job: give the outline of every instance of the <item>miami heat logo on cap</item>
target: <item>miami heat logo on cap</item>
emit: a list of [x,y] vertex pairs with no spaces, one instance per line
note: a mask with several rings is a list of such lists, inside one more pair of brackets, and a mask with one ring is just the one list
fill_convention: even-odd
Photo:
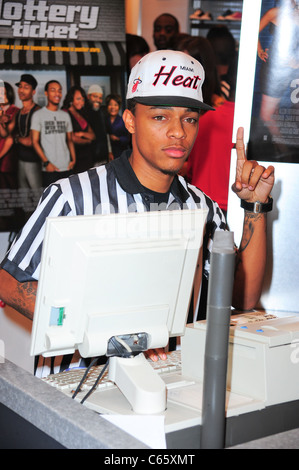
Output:
[[134,80],[133,83],[132,89],[132,93],[135,93],[137,90],[138,85],[143,82],[142,81],[140,78],[138,78]]

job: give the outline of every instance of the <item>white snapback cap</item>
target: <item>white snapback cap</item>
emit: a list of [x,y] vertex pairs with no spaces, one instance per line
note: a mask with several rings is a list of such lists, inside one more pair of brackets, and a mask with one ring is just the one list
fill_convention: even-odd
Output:
[[205,76],[204,70],[201,64],[195,59],[187,54],[179,51],[167,50],[159,50],[146,55],[132,68],[129,79],[126,100],[134,99],[139,103],[146,105],[197,108],[205,110],[212,110],[215,109],[203,102],[202,91],[202,87]]

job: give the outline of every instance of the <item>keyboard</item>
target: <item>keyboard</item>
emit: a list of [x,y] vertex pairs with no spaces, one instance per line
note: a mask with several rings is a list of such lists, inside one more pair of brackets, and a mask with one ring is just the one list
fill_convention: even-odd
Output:
[[[79,385],[87,368],[74,368],[65,371],[50,375],[42,379],[46,383],[56,388],[69,396],[73,394]],[[149,359],[147,360],[160,376],[172,372],[181,372],[181,351],[179,350],[168,352],[166,360],[158,360],[156,363]],[[104,365],[100,365],[91,367],[89,372],[80,389],[80,393],[76,396],[81,399],[93,386],[104,367]],[[108,379],[108,371],[106,370],[98,384],[95,390],[104,390],[118,388],[113,382]]]

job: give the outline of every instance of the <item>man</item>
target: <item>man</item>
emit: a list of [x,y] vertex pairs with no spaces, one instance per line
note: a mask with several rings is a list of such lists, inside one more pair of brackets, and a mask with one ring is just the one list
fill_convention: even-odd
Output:
[[69,114],[59,109],[59,105],[62,97],[62,88],[59,82],[52,80],[45,84],[45,94],[47,98],[47,105],[34,113],[31,126],[33,147],[42,162],[42,170],[43,186],[45,187],[61,178],[69,176],[76,160],[74,145],[72,139],[72,124]]
[[179,34],[179,24],[177,20],[172,14],[165,13],[156,18],[154,22],[154,28],[153,35],[154,43],[157,49],[160,50],[173,49],[175,37]]
[[103,88],[95,84],[90,86],[87,93],[88,101],[87,106],[89,122],[96,136],[95,142],[92,142],[92,150],[94,157],[94,165],[99,165],[108,162],[109,156],[109,140],[108,135],[106,129],[105,120],[104,116],[102,112],[101,106],[103,102]]
[[[181,52],[169,51],[157,51],[147,55],[133,68],[129,79],[127,96],[128,106],[123,115],[124,122],[132,137],[132,150],[106,165],[89,170],[85,173],[62,180],[47,188],[36,211],[14,243],[3,263],[0,272],[0,298],[28,317],[32,319],[40,265],[40,256],[44,230],[45,219],[49,214],[69,216],[73,215],[115,212],[157,210],[157,203],[169,209],[174,205],[182,209],[197,208],[208,208],[208,214],[204,248],[204,276],[208,276],[211,247],[215,230],[226,230],[225,219],[218,205],[196,187],[188,185],[182,177],[177,175],[188,156],[196,137],[200,110],[211,108],[202,102],[203,68],[195,59]],[[246,208],[243,235],[237,261],[234,295],[234,306],[243,309],[252,309],[260,297],[265,266],[266,246],[266,213],[271,207],[269,197],[274,181],[274,169],[271,165],[267,170],[254,161],[247,161],[244,149],[242,128],[237,135],[237,169],[234,190]],[[252,212],[257,200],[259,213]]]
[[14,118],[14,123],[15,141],[17,145],[18,165],[18,175],[19,187],[24,188],[38,189],[42,187],[41,166],[41,162],[33,146],[31,132],[30,133],[32,116],[40,107],[34,102],[34,96],[36,92],[37,82],[35,78],[29,74],[23,74],[16,85],[18,88],[18,94],[19,98],[22,102],[22,107]]

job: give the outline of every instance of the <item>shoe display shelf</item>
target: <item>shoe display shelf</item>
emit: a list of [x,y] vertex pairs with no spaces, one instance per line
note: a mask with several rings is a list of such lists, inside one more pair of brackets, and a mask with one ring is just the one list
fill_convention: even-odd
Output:
[[198,31],[201,30],[208,30],[212,27],[218,25],[226,25],[231,31],[237,41],[239,40],[242,15],[242,10],[243,0],[190,0],[189,13],[189,22],[190,34],[195,35],[205,35],[205,31]]

